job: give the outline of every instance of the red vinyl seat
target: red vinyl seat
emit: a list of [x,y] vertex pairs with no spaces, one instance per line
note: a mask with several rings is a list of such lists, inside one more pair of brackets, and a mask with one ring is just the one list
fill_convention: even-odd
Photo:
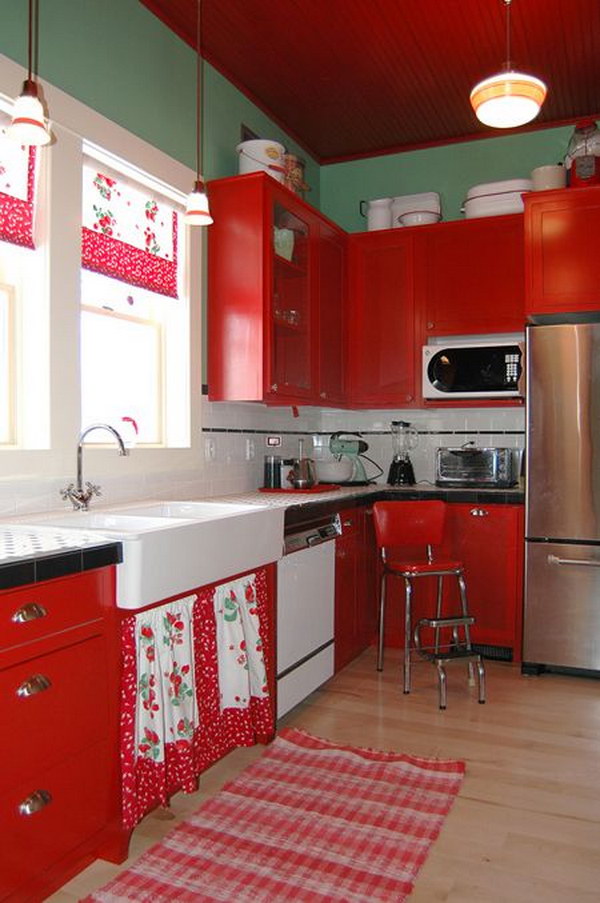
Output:
[[[439,707],[445,710],[447,702],[447,683],[445,664],[454,659],[468,660],[470,679],[472,676],[472,661],[477,663],[480,703],[485,703],[485,673],[481,655],[471,648],[470,628],[475,620],[468,611],[463,562],[458,560],[435,556],[435,548],[441,546],[445,536],[446,514],[446,503],[438,500],[377,502],[373,507],[375,533],[382,564],[379,606],[377,669],[383,671],[386,593],[387,579],[402,578],[405,586],[403,688],[405,695],[411,692],[411,655],[414,650],[422,657],[436,664],[439,684]],[[435,615],[412,623],[413,580],[428,577],[437,577],[437,595]],[[457,581],[460,600],[460,612],[444,612],[444,577],[454,577]],[[427,647],[422,644],[422,631],[426,628],[433,632],[433,644]],[[424,547],[424,554],[417,559],[403,555],[403,550],[414,552],[415,547]]]

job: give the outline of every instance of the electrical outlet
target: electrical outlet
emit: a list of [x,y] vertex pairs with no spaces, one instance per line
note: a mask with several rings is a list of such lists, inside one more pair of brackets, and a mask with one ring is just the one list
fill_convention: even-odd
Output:
[[255,456],[255,443],[253,439],[246,439],[246,460],[249,461],[254,460]]
[[204,455],[206,461],[214,461],[216,457],[216,444],[214,438],[205,438],[204,445]]

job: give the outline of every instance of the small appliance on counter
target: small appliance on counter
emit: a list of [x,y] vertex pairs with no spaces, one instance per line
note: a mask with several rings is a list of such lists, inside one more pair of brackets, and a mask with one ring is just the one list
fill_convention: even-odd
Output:
[[463,488],[510,488],[518,483],[518,469],[515,464],[515,450],[510,448],[479,448],[469,444],[459,447],[438,448],[436,454],[436,486]]
[[412,428],[409,422],[401,421],[392,421],[390,425],[392,435],[393,451],[393,457],[390,467],[387,481],[389,485],[414,485],[416,481],[413,466],[409,454],[418,444],[418,434],[416,429]]
[[296,489],[308,489],[314,487],[317,481],[316,476],[315,463],[312,458],[305,457],[304,452],[304,439],[300,438],[298,441],[298,458],[286,459],[283,463],[292,467],[287,476],[287,481]]
[[329,448],[333,456],[339,460],[345,457],[349,459],[352,465],[352,469],[348,479],[335,481],[343,485],[368,485],[372,481],[367,476],[362,459],[369,447],[367,442],[362,439],[359,434],[349,433],[342,431],[332,433],[329,442]]

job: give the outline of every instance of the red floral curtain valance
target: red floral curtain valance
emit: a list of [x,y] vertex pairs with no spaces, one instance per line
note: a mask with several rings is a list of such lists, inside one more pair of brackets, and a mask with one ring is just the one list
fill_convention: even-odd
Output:
[[177,254],[178,214],[173,205],[161,197],[153,194],[149,188],[112,172],[89,158],[83,167],[82,267],[120,280],[177,299]]
[[36,148],[21,145],[7,136],[7,129],[10,119],[4,115],[0,119],[0,240],[34,249],[33,229],[34,225],[34,210],[36,179]]

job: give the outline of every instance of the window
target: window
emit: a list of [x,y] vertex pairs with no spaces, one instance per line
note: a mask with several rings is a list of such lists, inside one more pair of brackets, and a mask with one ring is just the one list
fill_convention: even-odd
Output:
[[[81,327],[82,423],[107,422],[134,437],[138,445],[164,446],[189,445],[189,358],[185,350],[189,347],[189,307],[186,299],[184,261],[178,239],[182,197],[172,192],[166,198],[164,189],[147,176],[136,173],[122,161],[88,148],[83,167],[82,216]],[[99,433],[97,441],[110,441],[110,437]]]
[[14,429],[15,393],[14,366],[13,350],[15,342],[14,333],[14,299],[12,286],[0,284],[0,446],[14,443],[15,433]]
[[48,339],[47,294],[44,287],[45,249],[36,247],[36,228],[40,174],[40,157],[38,149],[20,146],[5,134],[11,117],[0,104],[0,448],[48,447]]

